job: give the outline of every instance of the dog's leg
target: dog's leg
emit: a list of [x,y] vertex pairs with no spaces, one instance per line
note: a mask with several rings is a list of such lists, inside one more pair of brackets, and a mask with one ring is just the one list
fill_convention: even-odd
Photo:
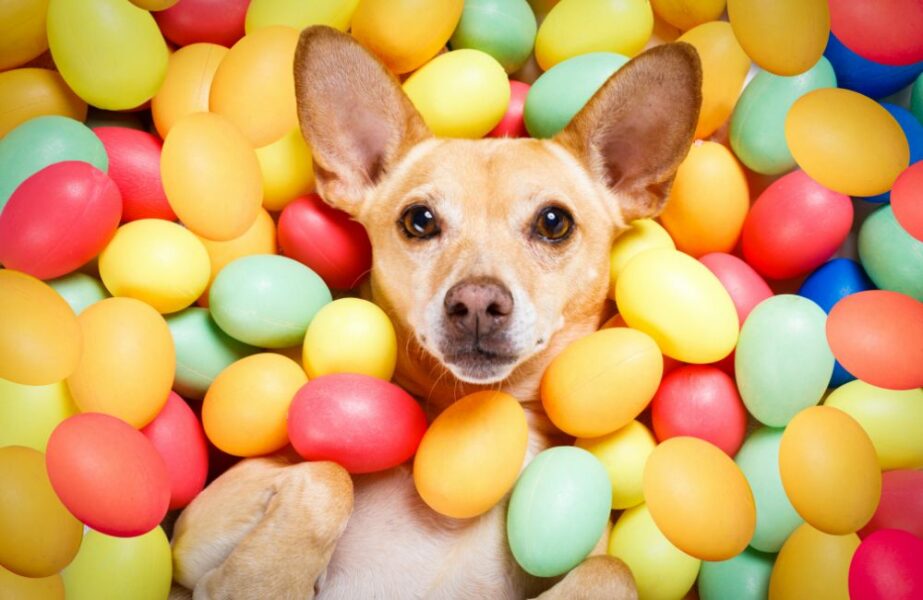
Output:
[[194,599],[296,598],[300,600],[313,598],[315,581],[324,571],[352,510],[353,501],[352,482],[347,472],[337,465],[325,462],[289,464],[283,457],[244,460],[231,469],[206,488],[186,509],[177,521],[173,539],[174,575],[177,582],[194,591]]
[[538,596],[535,600],[637,600],[638,595],[630,569],[621,561],[611,556],[600,555],[587,558],[579,565],[570,571],[567,576],[547,591]]

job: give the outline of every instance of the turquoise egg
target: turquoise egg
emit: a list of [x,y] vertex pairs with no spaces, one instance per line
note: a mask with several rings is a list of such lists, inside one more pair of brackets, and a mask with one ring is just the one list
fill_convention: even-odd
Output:
[[316,273],[301,263],[286,257],[274,255],[253,255],[240,258],[230,263],[219,272],[210,289],[209,304],[213,319],[225,333],[244,343],[263,348],[287,348],[301,344],[308,326],[317,311],[332,300],[330,290]]
[[559,63],[540,76],[533,84],[527,96],[524,109],[524,118],[527,130],[533,138],[548,138],[553,136],[564,128],[608,79],[614,73],[628,61],[627,57],[614,53],[596,52],[577,56]]
[[871,280],[878,288],[902,293],[923,302],[923,242],[910,235],[897,221],[890,205],[886,205],[868,216],[862,225],[858,237],[858,250],[860,262]]
[[510,547],[515,558],[525,571],[535,576],[550,577],[565,573],[581,562],[591,551],[603,534],[611,510],[611,485],[606,469],[589,451],[570,446],[562,446],[546,450],[537,455],[520,476],[513,490],[508,507],[507,530]]
[[699,573],[698,584],[698,592],[700,600],[763,600],[768,597],[770,578],[776,555],[763,553],[749,548],[735,557],[721,562],[703,562]]
[[508,74],[519,69],[528,59],[532,51],[537,29],[536,20],[531,8],[525,0],[465,0],[461,18],[449,42],[452,50],[466,48],[479,50],[490,55],[500,63]]
[[86,307],[111,296],[100,280],[87,274],[77,271],[62,277],[51,280],[47,282],[71,307],[78,316]]

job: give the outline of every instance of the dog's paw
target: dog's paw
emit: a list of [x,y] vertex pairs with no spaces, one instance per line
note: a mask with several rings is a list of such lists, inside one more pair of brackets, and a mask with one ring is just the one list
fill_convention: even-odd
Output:
[[589,557],[571,571],[561,581],[539,596],[534,600],[638,600],[638,593],[630,569],[620,560],[610,556],[603,555]]

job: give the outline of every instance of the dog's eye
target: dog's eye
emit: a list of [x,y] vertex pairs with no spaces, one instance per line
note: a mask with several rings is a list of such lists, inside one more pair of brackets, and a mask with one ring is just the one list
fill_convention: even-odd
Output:
[[428,239],[437,235],[441,232],[434,213],[428,206],[416,204],[409,207],[402,213],[399,223],[406,235],[413,238],[422,239]]
[[573,218],[569,212],[562,208],[554,206],[544,207],[537,215],[533,230],[534,234],[544,241],[551,242],[559,242],[564,240],[570,236],[574,226],[574,222]]

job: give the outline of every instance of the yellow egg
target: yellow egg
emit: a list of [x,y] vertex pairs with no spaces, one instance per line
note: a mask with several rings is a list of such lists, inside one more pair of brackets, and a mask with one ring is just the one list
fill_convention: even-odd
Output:
[[749,192],[746,177],[742,168],[730,150],[724,145],[709,141],[697,141],[678,169],[666,207],[659,218],[680,250],[696,258],[712,252],[731,252],[737,244],[750,204]]
[[218,241],[226,241],[240,236],[253,224],[259,212],[262,199],[262,180],[259,163],[255,152],[241,132],[223,116],[207,113],[194,113],[182,118],[174,124],[164,142],[161,158],[161,172],[164,189],[171,207],[186,226],[199,236]]
[[651,0],[651,4],[656,14],[669,24],[682,30],[687,30],[704,23],[719,20],[725,9],[726,0]]
[[502,392],[485,391],[468,395],[448,407],[432,423],[421,441],[414,460],[413,473],[416,488],[423,500],[434,510],[444,515],[456,518],[467,518],[479,515],[489,510],[507,494],[515,482],[522,466],[527,447],[528,431],[525,413],[516,398]]
[[664,228],[652,219],[641,219],[632,222],[629,229],[618,237],[610,251],[610,297],[614,298],[615,284],[619,274],[633,257],[642,252],[650,249],[659,248],[675,249],[675,245],[673,240]]
[[361,0],[352,16],[351,33],[363,46],[378,56],[393,73],[402,74],[415,70],[432,58],[446,45],[462,14],[464,0],[444,0],[437,2],[426,0]]
[[397,349],[395,332],[389,317],[376,304],[357,298],[343,298],[327,304],[316,313],[308,327],[303,345],[303,367],[310,378],[336,373],[357,373],[388,380],[392,377],[396,362]]
[[246,13],[245,29],[248,34],[259,28],[280,25],[291,27],[299,31],[311,25],[327,25],[343,31],[348,30],[353,13],[360,0],[312,0],[308,2],[301,0],[251,0]]
[[727,10],[730,23],[741,46],[757,65],[770,72],[783,76],[799,75],[814,66],[823,54],[830,32],[830,15],[827,0],[728,0]]
[[195,43],[179,49],[170,56],[165,79],[151,103],[152,116],[158,133],[162,138],[166,137],[175,122],[185,116],[197,112],[207,112],[209,108],[209,95],[215,72],[228,51],[224,46],[208,43]]
[[717,561],[726,560],[738,554],[747,547],[755,531],[756,517],[754,497],[745,476],[729,456],[717,447],[701,439],[692,437],[675,437],[662,442],[650,455],[645,468],[643,486],[645,500],[653,518],[664,535],[681,550],[702,560]]
[[789,536],[776,558],[769,583],[769,598],[776,600],[848,600],[850,596],[848,588],[848,575],[851,559],[861,541],[856,534],[832,535],[816,530],[808,524],[803,524]]
[[145,10],[152,11],[159,11],[167,9],[176,4],[179,0],[131,0],[132,3]]
[[65,382],[36,386],[18,384],[0,378],[0,447],[12,445],[25,446],[44,453],[50,433],[62,421],[78,412]]
[[909,148],[906,136],[898,123],[880,104],[861,94],[846,89],[830,88],[814,90],[799,98],[791,107],[785,121],[785,138],[796,162],[809,176],[829,189],[848,195],[867,196],[879,194],[889,190],[897,177],[909,164]]
[[145,302],[164,314],[178,311],[192,304],[204,291],[209,281],[210,267],[208,254],[205,248],[195,235],[178,224],[158,219],[143,219],[120,226],[112,240],[99,256],[99,270],[102,281],[113,296],[130,297]]
[[610,433],[627,425],[649,404],[660,383],[664,360],[657,345],[647,334],[628,328],[613,328],[598,331],[574,342],[567,347],[550,363],[543,376],[541,384],[541,397],[546,413],[556,427],[571,435],[579,437],[597,437]]
[[540,67],[546,70],[572,57],[593,52],[611,52],[631,57],[639,53],[645,46],[653,31],[653,13],[648,0],[561,0],[548,14],[539,28],[535,42],[535,56]]
[[495,59],[483,52],[471,49],[462,49],[446,53],[435,58],[410,76],[403,85],[404,90],[432,132],[437,136],[464,138],[480,138],[494,128],[506,112],[510,96],[509,80],[502,66]]
[[33,578],[20,576],[0,566],[0,589],[8,595],[0,596],[6,600],[65,600],[65,593],[62,576],[57,574],[42,578]]
[[29,275],[10,270],[0,270],[0,378],[27,385],[48,385],[64,379],[74,371],[80,356],[82,345],[80,329],[74,312],[61,296],[45,283]]
[[707,138],[724,124],[730,116],[743,87],[751,62],[736,39],[730,24],[720,21],[713,21],[697,26],[680,36],[677,41],[686,42],[694,46],[698,52],[702,65],[702,105],[695,134],[696,139]]
[[653,337],[664,354],[681,361],[694,364],[706,364],[725,358],[735,347],[739,331],[739,322],[734,304],[720,281],[700,262],[678,251],[666,249],[656,249],[640,254],[625,267],[616,284],[616,300],[620,313],[628,325]]
[[839,409],[853,417],[869,436],[875,448],[881,470],[908,469],[918,469],[923,467],[923,389],[901,390],[889,390],[873,386],[860,380],[855,380],[839,387],[828,396],[823,404]]
[[699,572],[701,561],[679,550],[660,531],[652,518],[647,505],[641,504],[622,513],[611,532],[608,545],[608,554],[624,561],[631,570],[638,590],[638,597],[644,600],[674,600],[685,597],[691,588]]
[[290,202],[296,198],[310,193],[314,187],[314,178],[311,152],[302,134],[300,128],[296,127],[277,141],[256,150],[262,176],[263,196],[263,208],[272,211],[280,211]]
[[643,474],[647,459],[656,446],[654,435],[640,422],[634,420],[624,427],[604,436],[593,438],[578,438],[574,444],[594,454],[605,467],[609,475],[612,486],[612,508],[617,510],[633,507],[643,502]]
[[46,32],[46,20],[49,0],[6,0],[0,4],[0,72],[26,63],[42,54],[49,47]]
[[56,71],[38,68],[22,68],[0,73],[0,138],[19,125],[32,118],[48,115],[59,115],[82,121],[86,120],[87,104],[72,91]]
[[857,531],[870,520],[878,504],[881,490],[881,473],[872,441],[858,422],[843,411],[827,406],[815,406],[801,411],[788,424],[780,442],[779,463],[781,478],[787,496],[798,513],[810,524],[821,531],[835,535],[841,535]]

